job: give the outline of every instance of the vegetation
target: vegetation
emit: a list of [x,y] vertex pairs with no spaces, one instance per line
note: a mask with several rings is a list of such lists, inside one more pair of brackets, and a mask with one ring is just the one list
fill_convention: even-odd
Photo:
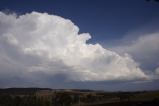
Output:
[[104,92],[100,91],[82,90],[54,90],[45,88],[41,89],[37,88],[13,88],[11,89],[0,89],[0,106],[140,106],[149,106],[153,105],[154,106],[158,106],[159,104],[159,91],[152,91],[132,92]]

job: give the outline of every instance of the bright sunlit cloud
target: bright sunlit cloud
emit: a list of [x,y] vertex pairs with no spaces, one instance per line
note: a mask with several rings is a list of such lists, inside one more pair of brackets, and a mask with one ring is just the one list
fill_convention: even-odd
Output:
[[[0,71],[1,81],[11,78],[24,78],[30,80],[30,81],[35,80],[34,77],[38,78],[38,74],[31,74],[34,73],[43,73],[54,76],[54,75],[61,74],[65,76],[67,80],[74,81],[96,81],[119,80],[129,80],[144,79],[149,77],[145,74],[143,70],[141,70],[137,62],[134,61],[130,55],[126,54],[122,56],[115,52],[102,47],[102,45],[98,44],[87,44],[86,41],[92,38],[89,33],[85,33],[79,34],[79,29],[71,20],[67,19],[54,15],[50,15],[46,13],[42,13],[34,12],[18,16],[15,14],[5,14],[2,12],[0,12],[0,67],[1,67]],[[42,77],[38,79],[43,79]]]

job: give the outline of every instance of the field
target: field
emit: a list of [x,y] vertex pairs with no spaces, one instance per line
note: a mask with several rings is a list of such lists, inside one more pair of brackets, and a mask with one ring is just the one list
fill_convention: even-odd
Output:
[[147,91],[129,92],[112,92],[98,91],[88,90],[68,89],[58,89],[38,88],[10,88],[8,89],[0,89],[0,106],[159,106],[159,91]]

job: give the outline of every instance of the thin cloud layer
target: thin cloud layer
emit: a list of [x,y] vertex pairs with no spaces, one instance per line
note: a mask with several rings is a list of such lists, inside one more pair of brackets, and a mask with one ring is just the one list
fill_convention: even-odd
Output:
[[159,75],[159,67],[158,68],[157,67],[155,71],[157,75]]
[[155,33],[142,34],[144,35],[140,36],[135,40],[131,43],[126,45],[116,46],[115,48],[115,46],[111,49],[113,50],[119,53],[119,54],[128,53],[132,56],[135,61],[139,62],[141,66],[144,70],[148,70],[154,73],[155,75],[155,69],[156,71],[159,65],[159,46],[158,48],[159,44],[159,32],[153,32]]
[[[0,83],[4,83],[2,81],[8,79],[7,81],[11,83],[13,81],[9,81],[9,79],[25,79],[27,81],[33,82],[42,79],[46,78],[47,75],[53,77],[57,75],[65,76],[65,79],[69,81],[95,81],[118,80],[129,80],[144,79],[149,77],[140,69],[138,64],[127,54],[121,56],[115,52],[108,50],[104,48],[99,44],[89,44],[85,43],[92,37],[89,33],[85,33],[79,34],[79,28],[75,25],[70,20],[54,15],[50,15],[46,13],[42,13],[34,12],[18,16],[15,14],[5,14],[2,12],[0,12],[0,68]],[[38,73],[42,73],[46,76],[43,78],[38,78]]]

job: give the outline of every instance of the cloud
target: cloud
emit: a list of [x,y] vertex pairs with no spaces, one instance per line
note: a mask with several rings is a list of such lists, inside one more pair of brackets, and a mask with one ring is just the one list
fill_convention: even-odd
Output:
[[157,67],[155,71],[157,75],[159,75],[159,67],[158,68]]
[[[135,39],[127,40],[129,39],[124,39],[123,42],[125,41],[129,41],[129,43],[129,44],[119,45],[121,46],[112,47],[112,51],[113,50],[119,53],[120,54],[127,53],[131,55],[135,61],[139,62],[141,66],[144,70],[150,70],[151,72],[155,70],[159,65],[159,47],[158,49],[159,41],[159,32],[155,32],[153,33],[148,33],[143,35],[139,35],[139,37]],[[130,43],[131,42],[132,40],[132,43]]]
[[[79,28],[72,22],[68,19],[65,19],[59,16],[54,15],[50,15],[46,13],[42,13],[34,12],[18,16],[15,14],[5,14],[2,12],[0,12],[0,68],[0,83],[6,80],[11,83],[13,82],[8,79],[13,79],[17,80],[22,79],[28,83],[38,83],[37,80],[44,81],[49,75],[49,78],[54,77],[57,75],[62,75],[65,80],[72,81],[95,81],[118,80],[133,80],[147,78],[149,77],[142,71],[137,63],[127,54],[121,56],[115,52],[104,48],[99,44],[87,44],[87,40],[91,39],[91,35],[89,33],[85,33],[79,34]],[[39,73],[43,74],[38,77]]]

